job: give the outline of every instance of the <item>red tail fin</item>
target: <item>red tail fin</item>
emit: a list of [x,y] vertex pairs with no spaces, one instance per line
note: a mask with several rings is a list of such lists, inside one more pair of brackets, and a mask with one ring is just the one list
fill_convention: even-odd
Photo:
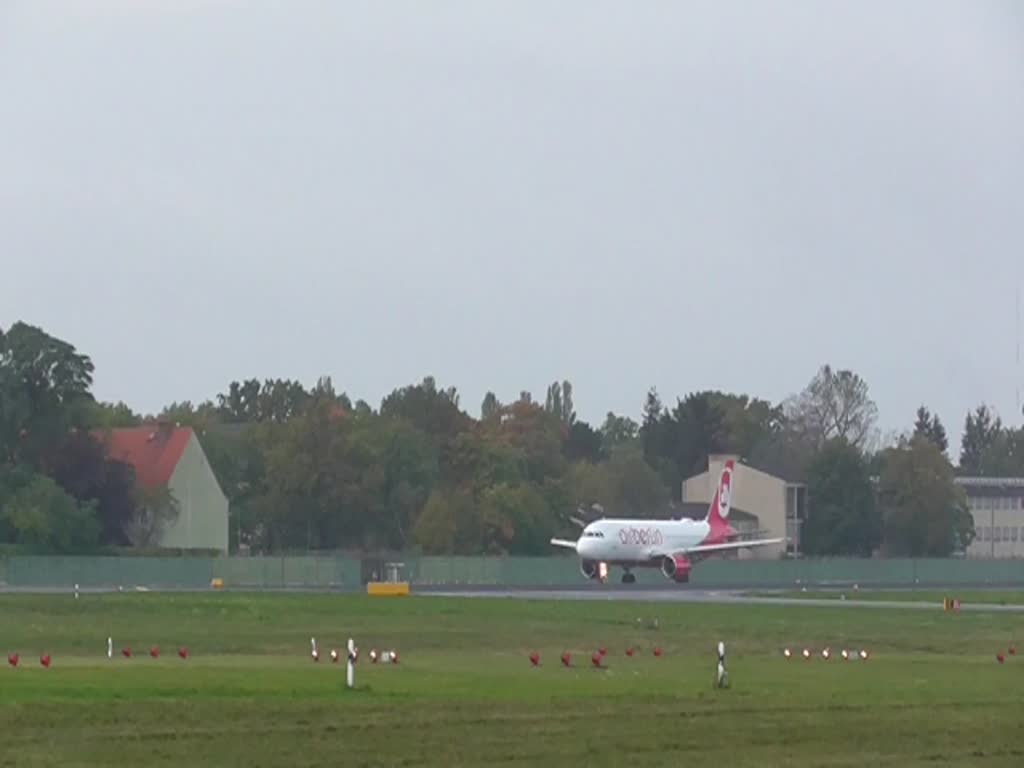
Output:
[[717,490],[709,508],[707,520],[711,529],[709,539],[717,541],[722,541],[736,534],[727,521],[731,505],[732,479],[734,467],[734,461],[730,459],[726,462],[721,474]]

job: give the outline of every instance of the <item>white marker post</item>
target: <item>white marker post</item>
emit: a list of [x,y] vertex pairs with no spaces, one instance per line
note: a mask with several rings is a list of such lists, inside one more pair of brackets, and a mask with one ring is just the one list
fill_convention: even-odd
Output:
[[728,687],[728,677],[726,668],[725,651],[724,642],[720,641],[718,644],[718,655],[717,678],[717,687],[724,688]]
[[318,660],[318,654],[315,637],[311,637],[311,656],[314,661]]
[[80,599],[79,598],[79,587],[78,583],[75,583],[74,588],[74,595],[76,600]]
[[112,658],[113,647],[112,642],[112,638],[108,636],[107,651],[107,655],[108,659]]
[[354,669],[357,657],[353,639],[349,637],[348,644],[347,679],[347,687],[350,689],[354,688]]

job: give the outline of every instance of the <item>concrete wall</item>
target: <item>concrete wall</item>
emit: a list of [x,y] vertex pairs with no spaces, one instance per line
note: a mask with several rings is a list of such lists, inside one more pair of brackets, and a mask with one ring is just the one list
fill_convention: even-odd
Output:
[[228,553],[228,502],[211,468],[197,436],[193,433],[168,484],[180,505],[180,513],[177,521],[166,530],[159,545],[164,548],[217,550]]
[[[764,538],[786,537],[786,482],[740,463],[736,457],[724,456],[710,456],[708,471],[684,481],[682,492],[684,502],[700,502],[710,504],[726,461],[731,458],[737,462],[734,472],[731,505],[756,516]],[[739,551],[739,558],[764,560],[777,559],[785,552],[785,544],[780,544]]]

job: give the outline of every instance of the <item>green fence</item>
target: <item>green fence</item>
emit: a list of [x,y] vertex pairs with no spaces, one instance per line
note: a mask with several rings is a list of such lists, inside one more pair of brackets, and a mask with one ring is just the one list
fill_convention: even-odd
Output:
[[[0,585],[25,588],[68,588],[77,583],[83,588],[208,588],[214,578],[222,579],[226,588],[256,589],[318,588],[327,589],[359,589],[375,573],[379,578],[385,562],[401,561],[401,577],[416,586],[474,586],[571,587],[586,583],[574,557],[410,557],[368,558],[337,556],[243,557],[38,557],[20,556],[0,557]],[[861,585],[888,585],[899,586],[1024,584],[1024,560],[897,559],[879,560],[847,559],[748,561],[710,559],[693,567],[691,583],[701,587],[779,587]],[[663,585],[667,582],[656,568],[635,570],[638,584]],[[618,582],[621,571],[612,568],[611,579]]]

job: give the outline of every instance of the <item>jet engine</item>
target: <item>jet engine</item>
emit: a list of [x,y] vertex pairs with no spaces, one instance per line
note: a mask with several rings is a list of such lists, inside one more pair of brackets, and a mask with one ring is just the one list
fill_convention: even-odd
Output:
[[687,583],[692,565],[688,559],[682,556],[666,556],[662,559],[661,570],[665,577],[672,579],[678,583]]
[[587,560],[580,560],[580,570],[583,576],[588,579],[594,579],[598,577],[599,566],[597,561]]

